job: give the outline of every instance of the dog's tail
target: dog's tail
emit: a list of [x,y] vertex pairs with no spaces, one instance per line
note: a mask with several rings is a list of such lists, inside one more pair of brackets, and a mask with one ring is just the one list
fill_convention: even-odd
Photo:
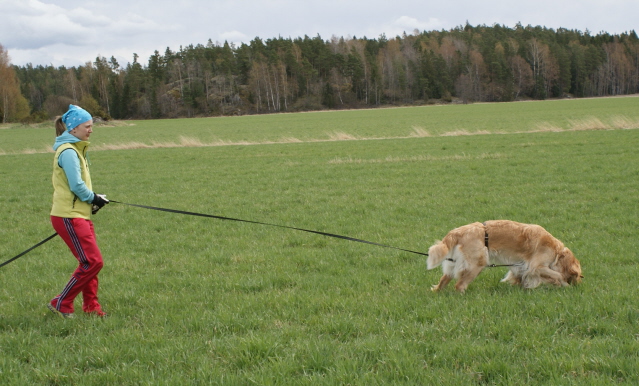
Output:
[[448,246],[442,241],[439,241],[433,245],[429,248],[427,262],[427,269],[429,270],[435,268],[440,265],[449,253],[450,251]]

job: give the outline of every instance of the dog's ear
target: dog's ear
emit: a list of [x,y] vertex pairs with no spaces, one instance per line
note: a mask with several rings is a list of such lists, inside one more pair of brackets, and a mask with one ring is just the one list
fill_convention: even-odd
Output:
[[564,275],[569,283],[579,283],[583,277],[580,264],[568,247],[564,247],[562,251],[558,257],[558,264],[563,268]]
[[567,265],[572,265],[573,263],[576,259],[571,251],[566,247],[564,247],[562,251],[559,254],[558,259],[560,264]]

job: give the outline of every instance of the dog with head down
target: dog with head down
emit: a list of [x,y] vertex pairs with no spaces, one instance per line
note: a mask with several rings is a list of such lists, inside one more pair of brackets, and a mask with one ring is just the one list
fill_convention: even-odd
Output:
[[430,247],[428,252],[427,267],[430,270],[442,264],[443,275],[437,285],[432,286],[433,291],[442,290],[454,277],[456,280],[455,289],[462,293],[484,268],[490,265],[508,265],[510,269],[502,281],[529,289],[535,288],[544,283],[559,286],[566,286],[579,283],[583,279],[580,263],[563,243],[539,225],[525,224],[507,220],[494,220],[482,223],[476,222],[451,230],[443,239]]

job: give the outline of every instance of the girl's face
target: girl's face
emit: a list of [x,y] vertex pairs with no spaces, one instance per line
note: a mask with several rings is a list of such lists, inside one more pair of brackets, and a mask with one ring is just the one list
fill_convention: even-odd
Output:
[[79,139],[83,141],[87,141],[89,138],[91,133],[92,133],[93,122],[94,121],[90,120],[88,121],[83,123],[77,126],[69,132],[75,136]]

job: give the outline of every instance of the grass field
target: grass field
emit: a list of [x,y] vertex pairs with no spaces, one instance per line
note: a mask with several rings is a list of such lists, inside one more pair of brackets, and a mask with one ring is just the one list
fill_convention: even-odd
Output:
[[[546,287],[528,291],[499,282],[506,268],[486,269],[462,296],[450,289],[436,294],[428,289],[439,280],[440,270],[426,271],[424,256],[285,229],[172,214],[111,203],[93,218],[106,264],[100,276],[100,300],[110,317],[103,320],[79,315],[73,320],[56,319],[46,308],[46,302],[61,290],[76,264],[58,237],[0,270],[0,384],[100,384],[291,384],[397,384],[602,385],[639,383],[639,317],[637,251],[639,171],[639,97],[405,108],[201,119],[127,122],[113,127],[97,127],[92,136],[91,168],[95,190],[117,201],[192,211],[324,231],[423,252],[452,228],[474,221],[503,218],[542,225],[571,248],[581,262],[585,278],[580,286],[559,289]],[[1,127],[0,132],[0,263],[54,233],[49,222],[53,127]]]

